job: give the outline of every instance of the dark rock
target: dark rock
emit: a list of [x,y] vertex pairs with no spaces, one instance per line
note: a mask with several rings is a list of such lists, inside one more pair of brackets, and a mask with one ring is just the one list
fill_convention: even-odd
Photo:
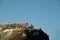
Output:
[[37,30],[39,29],[34,29],[30,30],[28,29],[26,30],[25,31],[26,35],[27,35],[25,40],[49,40],[49,36],[44,32],[43,33],[42,29]]

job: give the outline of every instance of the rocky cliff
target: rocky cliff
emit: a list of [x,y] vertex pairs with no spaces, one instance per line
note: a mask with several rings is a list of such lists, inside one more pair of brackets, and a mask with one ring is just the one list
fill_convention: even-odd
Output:
[[0,31],[0,40],[49,40],[49,35],[48,37],[47,33],[45,33],[40,27],[39,29],[35,28],[34,27],[33,25],[26,23],[10,23],[8,24],[4,24],[0,25],[1,30]]

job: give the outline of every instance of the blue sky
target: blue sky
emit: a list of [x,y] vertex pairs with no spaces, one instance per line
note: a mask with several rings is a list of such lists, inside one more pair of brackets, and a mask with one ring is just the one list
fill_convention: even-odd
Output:
[[60,40],[59,36],[60,38],[60,0],[0,0],[0,24],[5,23],[18,22],[28,22],[28,23],[32,24],[37,27],[41,27],[50,37],[50,40]]

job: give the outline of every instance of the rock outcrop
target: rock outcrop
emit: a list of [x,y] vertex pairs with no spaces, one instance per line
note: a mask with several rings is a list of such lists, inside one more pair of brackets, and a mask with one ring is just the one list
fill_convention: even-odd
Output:
[[[1,32],[0,32],[1,34],[0,35],[2,35],[2,32],[3,32],[8,29],[9,29],[7,33],[10,33],[10,29],[13,29],[11,33],[8,37],[3,38],[3,35],[2,38],[4,40],[49,40],[49,36],[46,34],[48,33],[46,33],[40,28],[41,29],[34,28],[34,26],[27,23],[10,23],[12,24],[8,24],[0,25],[1,30],[0,31],[3,31]],[[5,32],[4,36],[6,34]],[[1,40],[1,37],[0,39]]]

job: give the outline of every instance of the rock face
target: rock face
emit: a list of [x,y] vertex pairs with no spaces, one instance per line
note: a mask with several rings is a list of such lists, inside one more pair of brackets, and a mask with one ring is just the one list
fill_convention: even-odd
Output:
[[21,34],[17,34],[14,38],[8,40],[25,40],[25,36],[24,38]]
[[[49,36],[41,28],[40,29],[36,29],[36,28],[35,29],[34,26],[27,23],[12,23],[12,24],[5,24],[5,25],[0,25],[0,26],[2,29],[6,30],[6,29],[13,29],[12,33],[10,35],[12,34],[12,36],[9,36],[6,40],[49,40]],[[13,38],[9,38],[13,36]],[[25,35],[23,36],[23,35]],[[14,32],[14,33],[13,32]],[[13,34],[12,33],[13,33]],[[15,36],[14,36],[15,35]]]
[[26,35],[27,35],[25,40],[49,40],[49,36],[44,32],[43,32],[41,28],[39,29],[35,29],[29,30],[31,29],[25,30]]

